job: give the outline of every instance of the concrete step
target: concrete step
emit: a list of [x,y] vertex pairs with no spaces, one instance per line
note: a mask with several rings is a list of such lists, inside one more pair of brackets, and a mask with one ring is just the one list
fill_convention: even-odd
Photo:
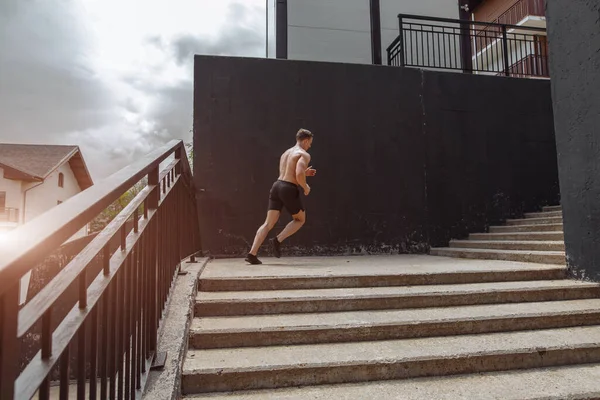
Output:
[[477,259],[498,260],[549,264],[566,265],[565,252],[551,251],[529,251],[507,250],[468,249],[458,248],[434,248],[430,250],[430,254],[436,256]]
[[562,211],[562,206],[558,205],[560,206],[547,206],[543,207],[543,211],[546,212]]
[[514,264],[480,260],[457,260],[421,255],[383,257],[333,257],[329,260],[306,258],[287,258],[283,261],[273,261],[267,258],[263,260],[264,264],[256,266],[245,266],[243,260],[222,260],[208,264],[199,279],[199,291],[240,291],[306,289],[329,288],[346,288],[467,283],[505,281],[559,279],[564,276],[564,272],[551,265]]
[[214,317],[194,318],[191,327],[189,341],[190,348],[203,349],[216,348],[306,344],[384,340],[483,333],[596,325],[600,324],[600,299],[559,301],[532,303],[503,304],[417,309],[340,312],[229,317]]
[[504,233],[474,233],[469,235],[469,240],[494,241],[492,240],[509,241],[560,241],[564,242],[564,233],[560,230],[555,232],[526,232]]
[[[391,399],[414,400],[432,399],[439,400],[555,400],[562,399],[579,400],[600,398],[600,364],[589,364],[585,365],[568,366],[453,376],[382,381],[329,385],[325,385],[231,393],[210,394],[210,400],[288,400],[309,399],[313,400],[350,399]],[[206,399],[206,394],[183,397],[187,399]]]
[[269,388],[413,378],[428,376],[440,376],[568,365],[600,362],[600,326],[593,326],[530,331],[394,340],[302,345],[200,350],[189,350],[184,364],[182,376],[182,394],[222,391],[265,389]]
[[469,284],[399,287],[297,290],[234,292],[203,292],[198,294],[194,315],[198,317],[303,313],[333,312],[346,311],[419,308],[507,303],[532,302],[584,299],[600,297],[600,284],[560,279],[562,280],[481,283]]
[[505,233],[528,232],[546,232],[550,231],[554,232],[559,231],[563,231],[563,223],[559,224],[552,224],[530,225],[518,225],[496,226],[490,226],[489,231],[491,233]]
[[452,240],[450,243],[450,247],[455,248],[465,248],[488,249],[513,250],[549,251],[564,251],[565,249],[564,241],[509,241],[493,240],[489,241],[483,240]]
[[543,212],[525,213],[525,218],[533,218],[531,219],[540,218],[547,218],[558,217],[562,217],[562,211],[553,211],[551,212]]
[[505,224],[509,226],[514,225],[522,226],[525,225],[537,225],[558,224],[562,224],[562,215],[561,217],[539,218],[512,219],[507,220]]

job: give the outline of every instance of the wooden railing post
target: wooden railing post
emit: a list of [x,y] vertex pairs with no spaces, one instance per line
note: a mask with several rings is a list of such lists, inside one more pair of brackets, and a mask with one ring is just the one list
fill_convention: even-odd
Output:
[[[147,346],[147,356],[155,351],[157,338],[155,328],[157,324],[156,318],[158,306],[157,287],[157,272],[159,260],[158,257],[158,235],[160,216],[158,215],[149,231],[149,243],[147,263],[143,267],[147,269],[148,279],[148,290],[146,293],[146,300],[144,306],[147,313],[147,331],[148,335]],[[159,179],[159,169],[157,167],[149,173],[148,178],[149,185],[155,185],[154,189],[149,197],[148,206],[150,210],[158,210],[161,189]]]
[[0,297],[0,400],[13,400],[15,393],[15,382],[19,374],[20,368],[20,360],[19,341],[17,336],[18,324],[18,314],[19,306],[18,302],[19,290],[19,284],[18,281]]
[[[184,218],[180,214],[184,211],[180,208],[176,208],[174,211],[174,215],[176,227],[175,231],[175,242],[176,250],[178,261],[181,261],[182,257],[181,244],[181,231],[183,224]],[[175,160],[178,161],[175,167],[174,172],[175,172],[174,179],[175,180],[180,176],[183,170],[182,167],[182,159],[184,154],[185,148],[182,142],[182,146],[175,150]],[[176,188],[176,192],[179,197],[179,188]],[[177,184],[182,186],[182,181]],[[178,203],[181,198],[180,196],[178,199]]]
[[147,205],[150,210],[155,210],[158,208],[160,196],[159,172],[159,171],[158,167],[152,169],[148,176],[148,186],[155,186],[152,191],[148,198],[148,203]]
[[175,173],[177,177],[180,173],[181,174],[182,167],[181,163],[183,148],[183,143],[182,146],[176,149],[175,152],[175,159],[179,161],[175,167]]

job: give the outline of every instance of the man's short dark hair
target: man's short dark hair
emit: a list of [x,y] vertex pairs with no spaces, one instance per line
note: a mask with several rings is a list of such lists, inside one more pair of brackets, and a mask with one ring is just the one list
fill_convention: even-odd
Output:
[[306,129],[301,129],[297,132],[296,137],[297,141],[303,141],[303,140],[312,138],[313,136],[312,132]]

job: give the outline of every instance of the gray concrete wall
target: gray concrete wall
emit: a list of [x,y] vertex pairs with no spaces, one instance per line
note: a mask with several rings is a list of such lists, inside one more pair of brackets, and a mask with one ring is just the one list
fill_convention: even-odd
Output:
[[550,50],[550,67],[561,194],[564,218],[565,240],[568,264],[576,276],[600,280],[600,3],[596,0],[547,0],[546,12]]

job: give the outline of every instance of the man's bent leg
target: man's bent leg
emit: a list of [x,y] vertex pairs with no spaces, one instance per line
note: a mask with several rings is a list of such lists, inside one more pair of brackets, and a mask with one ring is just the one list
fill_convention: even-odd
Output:
[[292,215],[293,219],[290,223],[289,222],[283,230],[277,237],[278,242],[282,243],[281,242],[291,236],[299,230],[304,224],[306,219],[306,215],[305,211],[300,210],[297,214]]
[[257,232],[251,249],[249,254],[256,256],[260,247],[266,238],[268,234],[277,222],[280,216],[280,211],[274,210],[269,210],[264,224],[260,226]]

